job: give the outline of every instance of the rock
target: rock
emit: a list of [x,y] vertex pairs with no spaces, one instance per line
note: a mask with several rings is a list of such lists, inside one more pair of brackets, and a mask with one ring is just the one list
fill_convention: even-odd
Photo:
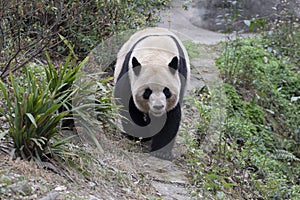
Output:
[[32,191],[32,189],[28,182],[29,181],[24,181],[19,183],[18,183],[10,186],[11,190],[15,193],[25,195],[29,195]]
[[65,186],[58,186],[53,190],[58,191],[64,191],[68,188]]
[[163,198],[161,199],[168,200],[175,200],[173,199],[180,200],[187,199],[187,198],[189,195],[187,190],[185,187],[177,185],[176,184],[172,185],[164,183],[157,182],[153,182],[152,185],[159,193],[159,195]]
[[89,198],[87,199],[92,200],[102,200],[92,195],[89,195]]
[[57,200],[60,194],[59,193],[55,191],[52,191],[50,192],[44,197],[39,200]]
[[265,1],[249,0],[232,1],[225,2],[222,0],[209,0],[211,1],[203,0],[195,1],[189,6],[194,11],[190,20],[195,26],[203,28],[214,31],[226,30],[229,26],[226,24],[224,15],[229,14],[233,14],[235,9],[237,9],[240,15],[236,21],[235,21],[230,29],[239,31],[243,29],[248,31],[248,27],[244,23],[244,19],[251,19],[256,16],[269,18],[267,19],[272,20],[277,17],[274,9],[273,8],[281,1],[277,0],[263,0]]

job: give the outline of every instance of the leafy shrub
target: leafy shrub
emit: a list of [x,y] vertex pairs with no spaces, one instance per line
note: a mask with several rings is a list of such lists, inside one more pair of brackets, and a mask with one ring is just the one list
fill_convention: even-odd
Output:
[[[0,114],[4,116],[9,125],[9,129],[7,131],[2,127],[1,139],[5,133],[13,140],[14,148],[14,156],[19,156],[25,159],[37,159],[41,161],[53,157],[57,158],[61,157],[66,150],[64,147],[67,141],[74,136],[65,137],[60,134],[61,126],[61,122],[64,122],[65,118],[73,121],[77,118],[81,123],[75,124],[85,130],[85,134],[92,139],[100,151],[103,151],[101,146],[97,140],[95,130],[90,127],[98,127],[101,125],[97,119],[102,122],[114,124],[114,115],[110,113],[115,113],[111,95],[112,92],[107,85],[111,78],[107,78],[96,82],[89,80],[85,80],[85,83],[81,85],[76,84],[75,80],[79,79],[81,75],[80,70],[87,59],[79,64],[76,63],[76,59],[70,54],[66,59],[65,63],[56,68],[47,53],[48,64],[43,67],[31,64],[24,68],[24,74],[17,78],[11,74],[6,84],[0,81],[0,87],[5,100],[5,106],[0,109]],[[90,94],[90,89],[97,86],[98,95],[93,98],[87,98],[86,94]],[[71,161],[62,157],[64,161]],[[85,101],[80,100],[85,99]]]
[[[233,105],[236,105],[240,98],[249,102],[253,102],[263,107],[267,111],[268,117],[274,117],[283,124],[284,128],[277,131],[294,132],[296,131],[293,120],[296,120],[296,114],[299,107],[298,103],[292,101],[293,97],[297,97],[300,96],[300,84],[299,73],[297,73],[297,66],[290,62],[287,57],[282,58],[278,58],[268,51],[264,46],[264,40],[255,39],[250,39],[241,43],[238,48],[229,47],[227,50],[229,53],[218,60],[218,64],[224,66],[221,69],[225,75],[225,81],[234,85],[241,97],[234,95],[236,100]],[[235,45],[236,41],[231,44]],[[287,119],[294,119],[291,121]],[[274,127],[275,130],[278,130]]]
[[[73,92],[74,88],[72,87],[75,80],[80,76],[79,71],[81,67],[85,62],[85,61],[78,65],[76,64],[77,60],[73,57],[71,53],[69,55],[66,59],[65,63],[60,65],[58,69],[52,64],[51,59],[48,53],[46,53],[47,61],[47,66],[45,69],[46,79],[49,86],[50,93],[56,93],[56,99],[61,99],[61,101],[65,103],[57,110],[60,112],[67,111],[68,115],[64,117],[62,124],[63,127],[67,127],[72,128],[74,125],[74,119],[72,119],[72,97],[68,96]],[[62,96],[65,96],[62,100]]]
[[[198,193],[205,197],[223,199],[299,199],[300,193],[300,187],[299,183],[300,171],[299,164],[300,160],[299,133],[300,99],[299,46],[300,42],[299,15],[294,12],[297,8],[296,1],[281,1],[277,6],[276,10],[278,19],[272,24],[267,24],[262,17],[243,21],[250,28],[257,26],[261,28],[272,28],[256,38],[248,39],[239,39],[228,41],[224,44],[224,53],[215,61],[225,82],[224,87],[228,101],[226,105],[227,118],[222,127],[222,131],[219,135],[219,140],[211,152],[206,152],[199,148],[199,139],[196,135],[190,140],[190,147],[186,155],[191,172],[192,180]],[[243,13],[237,8],[231,7],[233,12],[224,17],[230,28]],[[211,113],[204,110],[199,109],[202,115],[202,120],[210,120]],[[237,5],[238,1],[226,1],[233,5]],[[199,131],[206,130],[200,125],[206,122],[202,122],[199,126]],[[204,105],[200,101],[194,105]]]
[[[227,53],[218,60],[217,62],[224,74],[226,74],[225,79],[230,85],[225,84],[225,86],[230,103],[228,110],[230,118],[229,117],[225,132],[229,137],[230,149],[234,148],[238,151],[225,151],[220,153],[228,156],[227,160],[231,160],[235,156],[237,162],[244,163],[241,167],[247,171],[247,176],[251,177],[248,181],[262,197],[279,199],[286,198],[296,199],[299,194],[299,185],[296,184],[299,176],[295,174],[299,170],[296,166],[299,161],[298,154],[298,138],[295,134],[300,126],[298,118],[299,114],[300,106],[298,102],[292,102],[292,97],[299,96],[300,74],[295,71],[296,67],[288,58],[283,56],[278,57],[264,47],[264,40],[257,38],[252,39],[235,41],[231,43],[234,47],[226,49]],[[254,187],[257,183],[259,187]],[[233,63],[234,67],[230,67]],[[233,45],[238,44],[238,47]],[[227,146],[226,142],[223,145]]]
[[51,157],[51,148],[56,147],[63,144],[63,141],[57,142],[53,139],[58,138],[59,124],[62,118],[67,115],[67,112],[57,113],[58,109],[65,103],[65,99],[69,98],[66,93],[57,98],[55,92],[51,93],[49,91],[49,85],[43,80],[38,80],[34,73],[26,68],[24,68],[26,88],[17,83],[14,76],[10,74],[9,81],[12,87],[12,94],[10,95],[10,89],[6,87],[2,81],[0,83],[2,93],[5,99],[6,109],[0,107],[0,112],[7,120],[9,125],[8,134],[12,138],[14,146],[14,152],[16,156],[19,156],[25,159],[30,159],[37,158],[38,160],[42,160],[48,157]]
[[136,1],[102,0],[73,1],[67,0],[62,1],[36,0],[29,2],[26,0],[16,1],[18,0],[4,0],[0,5],[1,12],[0,17],[0,77],[3,78],[9,75],[9,69],[13,72],[21,68],[38,56],[42,55],[45,50],[51,53],[52,57],[56,56],[67,55],[69,49],[61,40],[60,35],[63,35],[74,47],[74,51],[81,61],[98,43],[111,36],[115,33],[123,30],[132,29],[154,25],[158,20],[157,11],[164,8],[168,4],[169,0],[150,0],[144,1],[140,0]]
[[300,61],[299,56],[300,58],[300,17],[298,12],[300,8],[300,3],[296,1],[291,1],[281,0],[279,4],[277,4],[276,9],[276,14],[277,18],[273,22],[268,25],[271,28],[264,35],[264,40],[265,38],[264,44],[268,51],[274,53],[277,57],[282,56],[288,56],[290,60],[296,64]]
[[[283,55],[279,56],[269,51],[265,44],[265,38],[256,38],[252,39],[227,41],[223,54],[216,62],[226,83],[222,86],[228,100],[226,106],[227,118],[222,127],[222,131],[219,135],[219,140],[211,152],[204,152],[200,147],[202,138],[197,135],[190,139],[190,146],[186,155],[191,171],[192,180],[200,194],[203,188],[215,197],[222,199],[230,198],[235,199],[299,199],[300,193],[299,178],[300,174],[299,161],[299,114],[300,109],[299,98],[300,74],[294,61]],[[209,124],[212,110],[206,110],[202,101],[196,100],[195,105],[200,113],[201,123],[197,125],[201,135],[205,134],[205,124]],[[202,193],[202,195],[210,195]]]

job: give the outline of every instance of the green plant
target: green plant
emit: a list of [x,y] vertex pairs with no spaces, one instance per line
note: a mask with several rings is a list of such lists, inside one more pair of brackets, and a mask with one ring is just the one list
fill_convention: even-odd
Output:
[[170,0],[148,0],[144,1],[140,0],[135,1],[113,0],[100,0],[74,1],[54,1],[44,0],[46,1],[35,0],[29,3],[27,0],[2,0],[0,6],[1,13],[0,20],[0,73],[0,78],[2,79],[8,76],[11,70],[13,72],[23,67],[37,57],[41,55],[46,51],[51,52],[52,56],[60,57],[68,54],[69,50],[68,46],[62,42],[60,36],[63,35],[74,45],[74,51],[81,61],[88,55],[88,54],[99,42],[108,38],[117,32],[149,26],[153,26],[159,19],[157,12],[167,6]]
[[[287,198],[296,199],[299,195],[299,185],[295,186],[295,182],[298,176],[295,172],[299,173],[295,163],[299,163],[297,139],[293,133],[298,131],[299,124],[297,118],[299,115],[299,104],[291,101],[292,96],[299,96],[298,92],[299,88],[299,73],[296,72],[294,64],[287,57],[281,56],[279,57],[266,49],[264,45],[265,39],[256,38],[247,40],[229,41],[225,53],[217,62],[221,70],[225,76],[225,88],[229,103],[227,107],[229,119],[224,129],[225,135],[224,140],[229,142],[222,144],[222,151],[217,152],[226,157],[225,160],[234,162],[233,168],[241,168],[245,170],[251,187],[260,197],[278,199]],[[241,178],[238,182],[243,181]],[[256,184],[261,185],[256,187]]]
[[13,140],[14,148],[13,152],[16,156],[20,156],[24,159],[35,159],[42,160],[48,157],[51,157],[51,150],[52,146],[60,146],[63,142],[56,143],[55,140],[59,135],[59,123],[62,118],[67,115],[67,112],[57,113],[58,109],[64,104],[69,94],[65,93],[58,98],[56,96],[57,92],[50,93],[49,86],[45,80],[39,80],[35,77],[34,73],[26,68],[24,68],[24,80],[26,84],[26,88],[17,83],[13,75],[9,75],[9,82],[12,88],[12,94],[10,95],[10,89],[0,80],[0,88],[5,100],[6,106],[5,104],[6,109],[0,107],[0,113],[5,117],[9,124],[8,133]]
[[96,98],[96,109],[97,119],[101,121],[101,122],[108,123],[114,126],[115,126],[115,121],[118,117],[117,111],[118,107],[114,105],[113,98],[112,93],[113,95],[113,88],[110,82],[114,79],[111,77],[107,77],[109,78],[104,78],[96,82],[97,86],[95,100]]
[[213,108],[210,104],[211,96],[210,91],[209,91],[207,86],[203,86],[203,88],[199,89],[195,89],[195,94],[192,99],[192,102],[195,107],[198,114],[198,121],[196,122],[197,130],[197,137],[196,141],[200,144],[205,136],[210,133],[208,133],[210,123],[212,116],[212,112]]
[[221,124],[221,131],[218,135],[219,139],[210,152],[203,151],[200,145],[204,142],[202,135],[209,127],[213,110],[205,106],[213,103],[211,98],[206,105],[201,99],[196,99],[195,104],[201,117],[197,124],[198,132],[194,136],[189,138],[189,146],[186,156],[191,172],[191,179],[198,193],[202,192],[202,188],[206,188],[207,194],[201,193],[204,197],[212,195],[216,198],[231,199],[255,199],[259,198],[270,199],[298,199],[300,195],[300,188],[298,180],[300,175],[299,160],[299,112],[300,108],[299,97],[300,74],[294,62],[285,56],[278,56],[268,50],[265,45],[265,38],[258,37],[251,39],[239,39],[227,42],[223,54],[216,62],[224,79],[223,89],[226,94],[227,101],[225,105],[227,116],[225,123]]
[[200,45],[198,44],[196,44],[190,41],[186,40],[187,41],[183,41],[183,44],[187,50],[188,54],[190,59],[197,58],[200,56],[199,49]]
[[[75,125],[72,118],[72,96],[70,96],[74,89],[73,84],[76,79],[80,76],[79,71],[84,64],[85,64],[86,60],[85,60],[79,64],[75,63],[77,62],[76,56],[73,56],[72,52],[73,48],[70,47],[71,51],[64,64],[60,64],[58,69],[52,64],[51,59],[48,53],[46,53],[47,62],[47,66],[45,67],[46,79],[49,84],[49,88],[50,92],[56,94],[56,99],[60,99],[63,103],[61,107],[58,110],[59,112],[68,111],[62,122],[63,127],[67,126],[71,127]],[[64,96],[64,98],[60,97]]]
[[300,50],[300,20],[299,15],[296,14],[297,10],[299,10],[299,4],[293,1],[289,1],[281,0],[276,7],[276,19],[269,24],[270,30],[263,35],[264,39],[265,39],[264,44],[268,51],[273,53],[275,56],[280,57],[288,56],[290,60],[296,64],[299,63]]
[[[299,199],[300,195],[299,179],[300,175],[299,161],[300,157],[299,149],[299,130],[300,100],[299,47],[300,41],[299,20],[293,11],[293,1],[281,1],[278,5],[277,10],[279,14],[275,24],[268,24],[264,18],[255,17],[243,22],[251,29],[272,27],[270,31],[251,39],[239,39],[225,41],[223,54],[215,61],[225,82],[223,86],[227,99],[226,105],[227,118],[221,126],[222,131],[218,134],[219,140],[211,152],[203,151],[200,146],[202,139],[195,135],[189,139],[189,147],[186,155],[191,172],[191,179],[196,188],[197,193],[209,198],[230,199]],[[231,13],[223,17],[229,28],[233,27],[242,14],[237,1],[223,1],[232,9]],[[202,118],[201,123],[197,124],[198,130],[205,130],[205,124],[209,124],[210,117],[213,110],[198,109]],[[208,190],[208,194],[203,193],[202,187]],[[204,105],[198,99],[196,105]]]
[[[70,52],[64,64],[61,63],[58,69],[54,66],[48,53],[45,54],[47,59],[47,66],[45,69],[47,81],[49,84],[49,88],[50,92],[54,92],[58,94],[58,97],[64,93],[66,91],[71,89],[73,83],[80,74],[78,74],[79,71],[86,61],[81,62],[81,64],[77,64],[77,58],[71,46],[69,46]],[[66,40],[65,43],[69,43]],[[61,39],[64,40],[64,38]]]

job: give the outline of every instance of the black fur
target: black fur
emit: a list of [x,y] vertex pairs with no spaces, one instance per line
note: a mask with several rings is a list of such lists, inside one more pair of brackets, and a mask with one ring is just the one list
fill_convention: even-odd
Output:
[[176,55],[171,61],[168,66],[172,69],[174,69],[170,71],[173,72],[171,73],[176,72],[174,70],[178,70],[178,59]]
[[166,99],[169,99],[172,95],[172,94],[169,89],[170,88],[165,87],[163,91],[163,92],[165,95]]
[[141,65],[135,57],[133,57],[132,60],[132,64],[133,70],[136,76],[138,76],[141,70]]
[[[181,119],[181,108],[179,102],[176,107],[167,113],[167,119],[164,126],[159,133],[154,136],[153,136],[151,148],[151,151],[157,151],[163,148],[163,147],[167,147],[166,150],[164,152],[168,154],[172,149],[173,144],[170,143],[172,143],[172,140],[174,140],[178,131]],[[167,145],[170,144],[172,145],[168,147],[167,146]]]
[[148,88],[144,91],[143,96],[144,99],[149,99],[151,94],[152,94],[152,90],[149,88]]
[[130,98],[129,107],[129,112],[130,116],[134,123],[142,127],[144,127],[150,124],[150,119],[149,114],[141,112],[135,105],[134,102],[133,97]]

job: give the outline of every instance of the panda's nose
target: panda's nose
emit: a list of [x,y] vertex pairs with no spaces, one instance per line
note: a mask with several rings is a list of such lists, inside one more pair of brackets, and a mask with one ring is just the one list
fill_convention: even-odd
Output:
[[153,106],[156,110],[160,110],[164,108],[164,105],[155,105]]

